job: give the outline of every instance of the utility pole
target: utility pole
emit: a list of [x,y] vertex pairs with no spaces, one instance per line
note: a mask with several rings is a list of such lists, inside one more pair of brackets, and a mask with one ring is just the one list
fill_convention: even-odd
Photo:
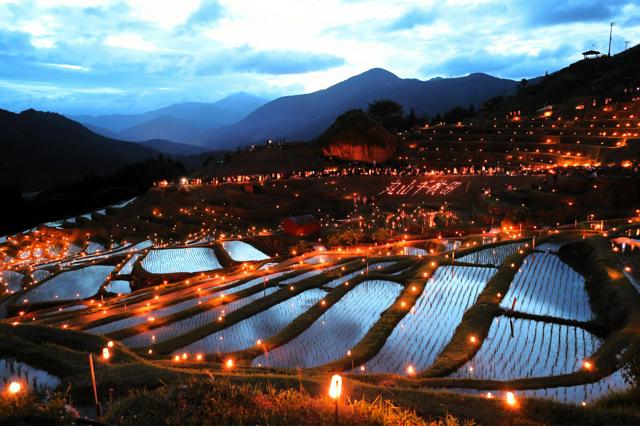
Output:
[[628,46],[631,42],[632,41],[625,41],[625,50],[627,50]]
[[611,22],[610,25],[610,35],[609,40],[608,55],[610,58],[611,54],[611,50],[612,34],[612,30],[615,23],[613,22]]

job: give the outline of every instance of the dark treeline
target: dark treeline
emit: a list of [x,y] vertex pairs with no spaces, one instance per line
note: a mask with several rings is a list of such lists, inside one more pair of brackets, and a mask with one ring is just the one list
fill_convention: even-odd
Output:
[[477,113],[475,108],[473,104],[470,104],[468,108],[460,106],[455,107],[449,111],[442,114],[438,113],[430,121],[432,125],[443,122],[449,124],[453,124],[471,118],[475,117]]
[[432,125],[443,122],[449,124],[460,122],[476,116],[477,112],[473,102],[468,107],[458,106],[444,113],[439,113],[432,117],[424,116],[418,117],[413,108],[405,116],[403,108],[400,104],[390,100],[379,100],[370,104],[366,112],[370,116],[381,124],[388,130],[394,132],[408,130],[417,125],[423,125],[429,123]]
[[172,160],[161,155],[156,159],[149,159],[142,162],[126,165],[111,175],[103,176],[96,174],[85,175],[83,179],[74,183],[45,190],[34,195],[23,195],[17,187],[0,187],[0,198],[4,207],[0,210],[0,235],[21,231],[47,221],[63,219],[71,216],[83,214],[91,211],[146,192],[156,181],[164,179],[175,179],[184,175],[187,171],[181,162]]

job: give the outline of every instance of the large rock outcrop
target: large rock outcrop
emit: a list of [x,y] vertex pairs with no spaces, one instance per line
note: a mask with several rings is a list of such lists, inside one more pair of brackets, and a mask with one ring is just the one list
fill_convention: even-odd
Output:
[[324,156],[337,158],[350,161],[357,161],[375,164],[383,163],[391,159],[397,147],[397,137],[371,118],[363,110],[351,110],[340,116],[336,120],[318,139],[319,144]]

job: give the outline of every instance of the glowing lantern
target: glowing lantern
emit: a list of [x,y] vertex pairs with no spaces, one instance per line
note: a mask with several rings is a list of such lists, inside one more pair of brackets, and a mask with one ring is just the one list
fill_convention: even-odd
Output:
[[103,348],[102,351],[102,357],[105,361],[109,360],[109,359],[111,356],[109,348]]
[[9,384],[8,389],[9,394],[14,395],[20,392],[22,388],[22,385],[18,382],[14,381]]
[[331,381],[329,391],[329,395],[332,399],[337,400],[340,398],[342,387],[342,377],[339,375],[333,375],[331,379]]

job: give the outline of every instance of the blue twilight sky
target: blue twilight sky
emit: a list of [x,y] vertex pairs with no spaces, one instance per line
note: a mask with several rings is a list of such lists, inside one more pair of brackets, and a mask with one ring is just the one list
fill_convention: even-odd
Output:
[[426,1],[389,0],[0,0],[0,107],[16,111],[31,107],[68,113],[140,112],[180,101],[214,101],[233,92],[244,91],[269,98],[317,90],[374,67],[383,67],[402,77],[426,79],[436,76],[459,76],[477,71],[510,78],[531,77],[561,68],[581,57],[579,52],[593,47],[606,53],[610,21],[615,22],[612,52],[620,52],[629,40],[632,46],[640,42],[640,0],[524,0],[506,1],[484,0],[448,0]]

